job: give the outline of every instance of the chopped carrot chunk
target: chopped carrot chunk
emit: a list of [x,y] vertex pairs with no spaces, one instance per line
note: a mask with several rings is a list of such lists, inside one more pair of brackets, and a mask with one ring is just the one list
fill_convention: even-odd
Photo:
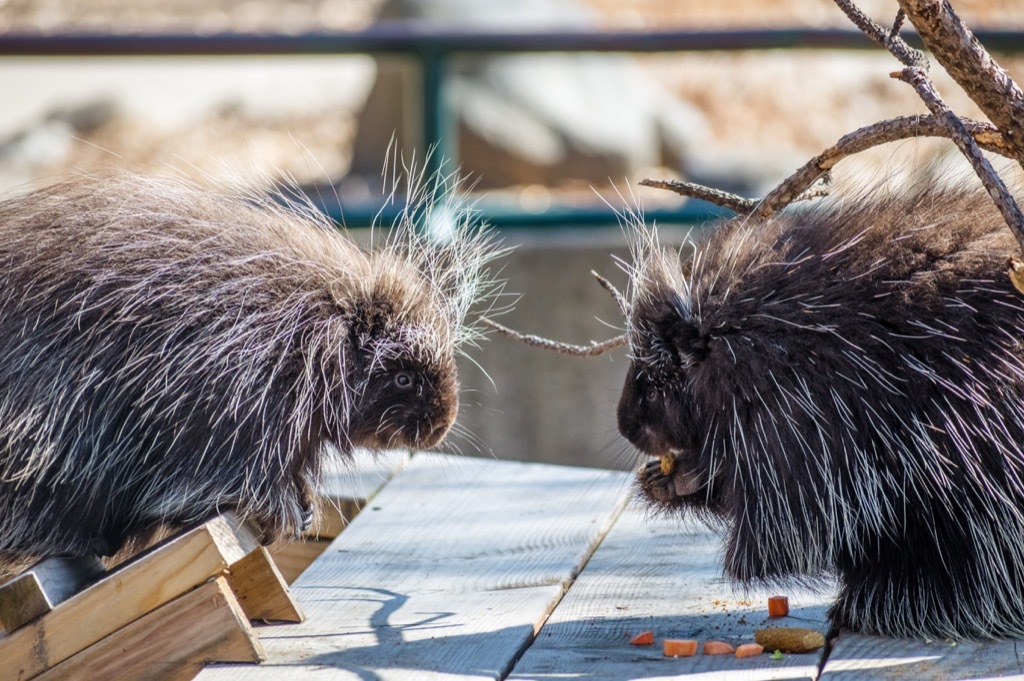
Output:
[[695,640],[679,639],[665,639],[663,642],[663,655],[666,657],[688,657],[693,655],[697,652],[698,642]]
[[637,646],[652,645],[654,642],[653,631],[644,631],[632,637],[629,643]]
[[704,655],[714,655],[731,654],[735,652],[735,647],[728,643],[720,641],[706,641],[703,645],[703,649],[702,651]]
[[739,645],[736,649],[735,656],[739,658],[753,657],[762,654],[764,650],[763,646],[756,643],[747,643]]
[[788,597],[779,595],[769,597],[768,602],[768,611],[769,617],[786,617],[789,613],[789,606]]

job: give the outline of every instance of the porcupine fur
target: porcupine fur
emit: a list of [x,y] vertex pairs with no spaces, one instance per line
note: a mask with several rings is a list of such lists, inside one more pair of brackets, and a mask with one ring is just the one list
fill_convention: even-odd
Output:
[[[469,308],[495,292],[486,265],[498,252],[487,234],[469,224],[470,209],[449,212],[457,223],[447,243],[436,243],[416,230],[410,208],[383,244],[363,246],[305,204],[204,189],[186,182],[114,173],[74,178],[0,202],[0,557],[107,554],[156,525],[184,526],[228,509],[257,522],[267,542],[308,526],[322,462],[332,448],[347,456],[356,447],[434,447],[444,438],[456,415],[459,389],[454,356],[478,334],[466,321]],[[450,201],[425,185],[417,203]]]
[[965,638],[1024,636],[1024,298],[1013,287],[1006,272],[1007,258],[1020,249],[989,197],[981,189],[924,187],[902,192],[881,192],[783,213],[765,222],[738,217],[696,240],[694,260],[684,264],[678,251],[659,247],[656,236],[639,237],[631,274],[629,333],[632,359],[618,409],[619,430],[646,455],[672,454],[674,466],[667,476],[655,459],[638,470],[639,493],[656,509],[695,512],[725,528],[725,573],[744,583],[833,575],[840,588],[830,613],[834,626],[871,634]]

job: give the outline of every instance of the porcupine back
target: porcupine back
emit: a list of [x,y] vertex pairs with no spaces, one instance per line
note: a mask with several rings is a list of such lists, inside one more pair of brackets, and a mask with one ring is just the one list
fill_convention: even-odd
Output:
[[[624,397],[643,383],[679,388],[677,406],[633,420],[627,408],[623,430],[644,452],[679,451],[680,469],[698,472],[702,484],[697,493],[651,501],[662,508],[691,508],[726,521],[726,571],[743,581],[839,573],[841,592],[831,614],[838,626],[887,635],[1018,636],[1024,633],[1024,408],[1024,298],[1014,290],[1005,271],[1007,258],[1019,248],[988,196],[979,190],[924,188],[900,194],[884,193],[787,212],[765,223],[736,218],[696,243],[696,257],[688,268],[648,236],[637,253],[630,331],[634,360]],[[637,423],[659,423],[647,434]]]
[[[495,253],[483,237],[454,232],[447,246],[428,244],[404,224],[386,245],[368,251],[302,206],[285,207],[253,196],[234,197],[176,182],[118,173],[75,179],[0,203],[0,554],[111,554],[130,536],[158,522],[186,524],[228,508],[259,521],[269,539],[298,531],[307,521],[323,455],[332,446],[346,455],[356,446],[433,446],[444,436],[456,414],[458,385],[453,356],[461,343],[473,341],[475,331],[464,323],[469,306],[488,293],[483,266]],[[382,372],[393,368],[414,369],[419,397],[391,405]]]

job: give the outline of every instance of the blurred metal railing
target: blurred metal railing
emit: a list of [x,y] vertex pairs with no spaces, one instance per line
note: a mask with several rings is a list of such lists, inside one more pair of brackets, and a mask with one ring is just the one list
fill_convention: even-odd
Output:
[[[880,50],[859,31],[836,29],[777,29],[721,31],[663,31],[641,32],[568,31],[521,32],[465,30],[423,23],[387,22],[356,32],[308,32],[297,34],[249,33],[186,34],[82,33],[0,33],[0,57],[29,57],[335,55],[347,54],[404,55],[420,65],[421,130],[425,148],[434,147],[426,171],[437,170],[442,163],[458,164],[454,117],[446,106],[447,65],[452,56],[476,53],[531,53],[598,52],[642,53],[805,49]],[[483,219],[496,226],[589,225],[616,225],[621,217],[610,207],[581,208],[556,206],[542,212],[488,210],[486,204],[480,204]],[[690,201],[677,209],[647,210],[644,217],[663,223],[696,223],[720,215],[721,210],[703,202]],[[1008,54],[1024,53],[1024,31],[979,30],[975,34],[991,53]],[[400,207],[344,207],[344,223],[353,227],[378,219],[386,222]],[[325,196],[312,196],[332,218],[341,219],[340,207]],[[915,34],[905,35],[909,43],[920,46]]]

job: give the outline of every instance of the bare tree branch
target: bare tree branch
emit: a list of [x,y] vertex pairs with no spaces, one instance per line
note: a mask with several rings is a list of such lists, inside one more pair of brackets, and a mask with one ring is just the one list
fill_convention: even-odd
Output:
[[1024,247],[1024,216],[1005,184],[992,166],[958,116],[943,102],[929,79],[920,69],[908,67],[892,75],[912,85],[926,105],[948,130],[953,141],[971,164],[1019,243]]
[[655,188],[668,190],[683,196],[703,200],[741,214],[748,214],[756,205],[756,201],[720,190],[694,183],[672,180],[645,179],[640,181],[639,185]]
[[[885,143],[917,137],[951,137],[952,133],[942,120],[934,115],[913,115],[882,121],[865,127],[843,136],[837,143],[812,159],[759,200],[748,199],[716,189],[692,183],[672,180],[644,179],[639,183],[643,186],[665,189],[690,198],[701,199],[741,214],[751,214],[760,218],[770,217],[795,201],[809,199],[823,194],[818,191],[809,191],[814,184],[844,158]],[[1013,151],[996,128],[987,123],[961,119],[963,126],[982,149],[1014,159]]]
[[[900,6],[916,29],[925,45],[939,63],[971,98],[1004,135],[1017,161],[1024,165],[1024,94],[1004,70],[1000,67],[956,14],[947,0],[898,0]],[[847,0],[835,0],[840,6]]]
[[590,345],[576,345],[555,341],[531,334],[525,334],[515,331],[483,316],[480,321],[506,336],[526,344],[544,349],[553,350],[563,354],[584,357],[590,357],[603,354],[611,350],[628,344],[628,335],[624,334],[614,338],[598,343],[592,341]]
[[[862,128],[843,136],[837,143],[812,159],[768,193],[758,204],[752,215],[761,218],[770,217],[796,200],[837,163],[844,158],[885,143],[916,137],[948,137],[952,134],[942,120],[934,115],[913,115],[882,121]],[[990,124],[963,119],[962,124],[983,149],[1013,158],[1012,153],[999,131]]]

